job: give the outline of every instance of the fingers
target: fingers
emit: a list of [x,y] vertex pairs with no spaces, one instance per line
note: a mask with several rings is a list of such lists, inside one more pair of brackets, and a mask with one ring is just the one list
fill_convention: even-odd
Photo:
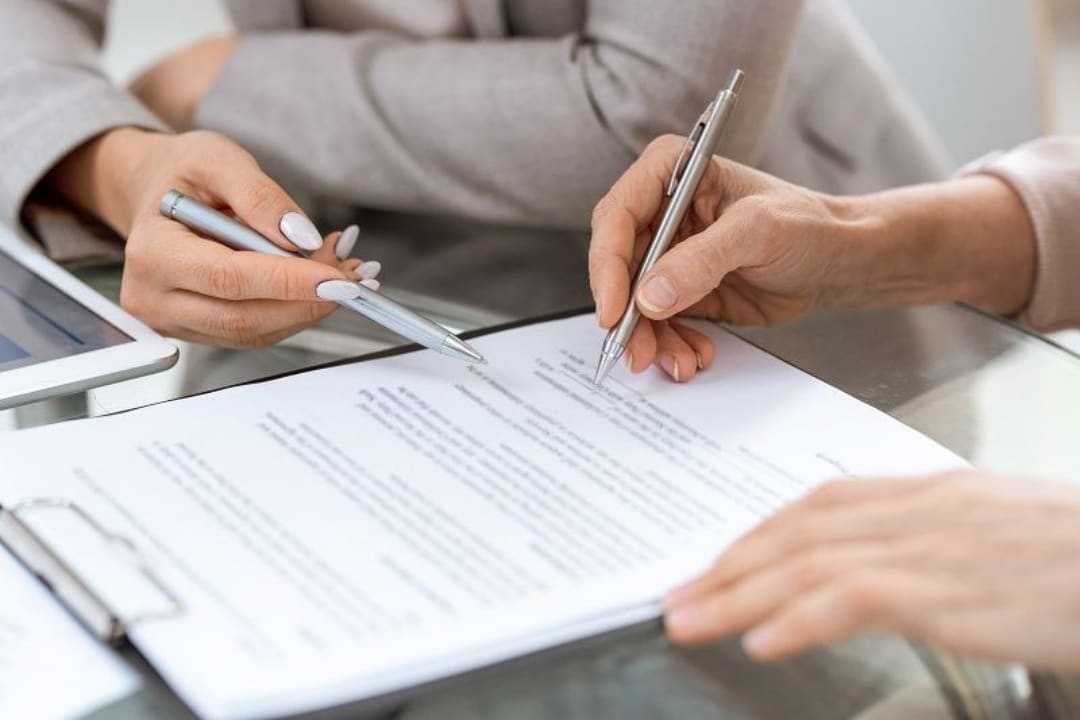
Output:
[[725,215],[701,232],[674,246],[659,259],[651,271],[642,278],[635,299],[643,314],[654,319],[666,319],[696,304],[720,285],[726,275],[751,262],[754,256],[753,242],[745,228],[732,217]]
[[337,268],[304,258],[287,258],[248,252],[236,252],[215,242],[188,236],[176,244],[158,266],[150,271],[161,279],[161,284],[220,299],[235,300],[264,299],[302,301],[316,301],[322,299],[345,299],[325,296],[326,283],[351,284],[356,281]]
[[780,660],[817,646],[840,640],[860,632],[878,630],[911,636],[923,636],[928,610],[939,606],[947,590],[910,572],[895,570],[866,570],[849,575],[836,582],[828,583],[792,601],[744,637],[743,644],[748,654],[761,661]]
[[253,157],[237,145],[210,133],[194,133],[188,136],[206,147],[203,151],[213,155],[213,161],[190,169],[194,184],[201,192],[211,195],[217,203],[228,207],[243,221],[264,236],[285,249],[315,252],[323,246],[323,238],[311,220],[301,212],[297,204],[282,188],[263,172]]
[[628,301],[635,241],[647,231],[650,224],[659,211],[665,196],[665,187],[683,140],[675,136],[666,136],[653,142],[622,176],[595,208],[592,217],[592,234],[589,253],[590,284],[597,307],[598,320],[602,327],[609,328],[618,320]]
[[199,340],[212,337],[213,344],[239,349],[266,347],[324,319],[336,309],[336,304],[319,302],[284,302],[272,300],[229,301],[216,299],[185,291],[173,291],[162,298],[162,313],[168,320],[162,331],[177,338]]
[[729,547],[708,571],[669,594],[668,601],[674,605],[690,602],[811,548],[828,547],[839,544],[886,540],[894,541],[913,532],[934,530],[941,521],[938,513],[915,510],[927,501],[918,491],[941,481],[934,479],[849,481],[830,484],[782,510],[760,524]]
[[637,324],[627,345],[624,357],[628,369],[633,373],[641,373],[652,365],[656,354],[657,341],[653,324],[648,319],[642,319]]
[[676,382],[687,382],[697,374],[699,362],[697,351],[685,338],[683,334],[671,323],[665,322],[654,323],[654,330],[657,342],[657,354],[656,363]]
[[776,614],[792,599],[833,581],[854,569],[875,565],[884,565],[887,560],[887,549],[877,544],[867,543],[832,549],[828,551],[814,550],[799,554],[731,585],[721,587],[693,601],[668,605],[666,626],[669,634],[676,642],[688,644],[711,642],[760,624]]
[[657,338],[657,363],[675,382],[687,382],[695,377],[697,372],[710,366],[715,358],[715,346],[708,336],[684,325],[670,322],[654,322]]

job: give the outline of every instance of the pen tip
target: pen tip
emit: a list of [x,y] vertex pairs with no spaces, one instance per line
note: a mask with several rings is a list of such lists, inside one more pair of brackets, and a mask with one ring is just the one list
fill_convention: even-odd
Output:
[[618,359],[617,355],[602,352],[594,378],[594,384],[600,386]]
[[479,352],[456,336],[452,335],[448,335],[443,342],[443,346],[446,355],[447,354],[467,362],[482,364],[487,364],[486,359]]

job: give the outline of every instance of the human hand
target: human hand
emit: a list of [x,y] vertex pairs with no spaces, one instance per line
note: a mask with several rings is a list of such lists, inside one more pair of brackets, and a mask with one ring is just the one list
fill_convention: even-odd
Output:
[[[354,227],[325,241],[288,195],[261,171],[253,157],[228,139],[205,131],[172,136],[124,128],[110,132],[73,154],[51,174],[53,186],[127,237],[121,292],[121,305],[159,331],[177,338],[234,348],[268,347],[322,319],[338,307],[332,301],[356,296],[358,279],[375,288],[379,264],[347,259],[358,234]],[[282,257],[235,251],[201,236],[159,213],[160,199],[171,187],[232,214],[284,249],[312,251],[311,259]]]
[[196,107],[220,73],[235,47],[237,40],[236,36],[220,36],[206,39],[169,55],[144,72],[131,84],[130,91],[166,123],[179,131],[192,128]]
[[978,471],[915,479],[835,482],[822,488],[770,518],[723,553],[708,572],[667,596],[666,621],[668,635],[679,644],[698,644],[749,630],[742,642],[751,657],[774,661],[856,633],[875,631],[907,636],[955,653],[1061,671],[1080,671],[1080,490],[1074,486],[995,477]]
[[[675,243],[643,279],[635,300],[644,316],[631,339],[627,352],[632,371],[641,372],[656,360],[678,381],[687,381],[713,357],[708,339],[667,322],[676,315],[699,317],[739,324],[772,324],[791,320],[817,307],[834,302],[856,282],[845,260],[844,204],[839,200],[806,190],[722,158],[714,156]],[[667,135],[651,144],[598,205],[593,213],[589,271],[600,326],[614,326],[627,304],[632,278],[659,219],[665,187],[684,139]]]

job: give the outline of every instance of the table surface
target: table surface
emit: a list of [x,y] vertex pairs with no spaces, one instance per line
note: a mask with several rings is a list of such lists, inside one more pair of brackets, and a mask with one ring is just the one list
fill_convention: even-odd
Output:
[[[1008,322],[964,307],[952,305],[868,312],[828,311],[783,327],[735,330],[742,337],[917,429],[975,464],[999,470],[1080,480],[1080,460],[1070,428],[1080,427],[1080,356]],[[480,227],[457,223],[369,214],[363,217],[366,233],[359,250],[384,262],[388,292],[456,329],[467,330],[586,305],[590,301],[584,276],[584,238],[570,234]],[[181,343],[181,360],[173,369],[156,375],[0,413],[0,429],[14,429],[131,408],[292,371],[391,347],[399,341],[366,321],[340,313],[318,327],[269,350],[238,352]],[[948,660],[928,662],[938,689],[956,716],[1031,718],[1036,712],[1028,686],[1014,671]],[[136,695],[94,715],[103,719],[153,716],[186,717],[186,711],[132,651],[124,654],[145,676],[144,688]],[[78,275],[106,295],[118,295],[120,268],[108,267],[79,270]],[[486,283],[461,282],[465,274],[492,279]],[[972,710],[971,686],[985,695]],[[581,652],[599,654],[611,651],[602,647]],[[772,676],[762,669],[761,682]]]

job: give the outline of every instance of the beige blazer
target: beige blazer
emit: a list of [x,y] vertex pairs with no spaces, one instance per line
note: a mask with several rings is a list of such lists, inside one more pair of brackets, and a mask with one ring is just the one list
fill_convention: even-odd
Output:
[[[745,68],[749,83],[721,150],[732,157],[824,191],[853,192],[939,177],[947,170],[940,149],[845,11],[832,0],[678,0],[443,0],[443,13],[431,13],[436,0],[226,0],[243,40],[197,111],[197,125],[226,133],[253,151],[270,173],[302,196],[369,207],[448,214],[495,222],[585,228],[592,206],[650,139],[665,132],[686,132],[733,66]],[[96,69],[108,0],[0,0],[0,149],[0,222],[15,223],[40,177],[72,148],[108,128],[123,124],[158,126],[159,122],[124,90],[111,85]],[[391,23],[373,22],[390,7],[396,8]]]

